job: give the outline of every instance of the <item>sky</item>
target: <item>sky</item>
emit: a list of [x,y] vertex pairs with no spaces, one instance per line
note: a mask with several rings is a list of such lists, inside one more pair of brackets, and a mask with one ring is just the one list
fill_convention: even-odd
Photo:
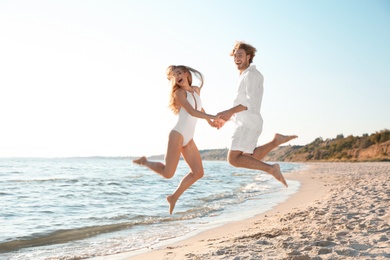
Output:
[[[229,53],[236,41],[245,41],[258,48],[254,63],[264,76],[264,93],[261,111],[264,121],[263,130],[258,145],[271,141],[275,133],[299,135],[290,145],[305,145],[319,138],[335,138],[338,134],[359,136],[390,128],[390,0],[335,0],[323,1],[301,0],[212,0],[163,1],[155,0],[135,1],[69,0],[65,1],[41,0],[0,0],[0,157],[131,156],[165,154],[169,135],[178,118],[168,108],[169,83],[164,72],[168,65],[188,65],[204,73],[205,82],[201,95],[204,109],[211,115],[232,107],[237,88],[238,72]],[[194,139],[199,149],[216,149],[229,147],[234,125],[230,121],[221,129],[212,128],[203,120],[199,120]]]

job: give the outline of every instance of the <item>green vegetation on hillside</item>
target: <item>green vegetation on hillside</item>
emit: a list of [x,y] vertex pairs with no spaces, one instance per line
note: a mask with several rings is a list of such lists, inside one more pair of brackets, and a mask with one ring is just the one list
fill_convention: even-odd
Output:
[[[312,142],[304,146],[281,146],[270,152],[264,159],[266,161],[293,161],[297,162],[314,161],[390,161],[390,131],[386,129],[369,135],[364,133],[362,136],[353,136],[351,135],[346,137],[342,134],[337,135],[336,138],[323,140],[321,137],[317,138]],[[228,149],[215,149],[213,150],[201,150],[200,152],[203,160],[226,160]]]
[[[386,129],[370,135],[366,134],[356,137],[351,135],[346,137],[342,134],[338,135],[335,139],[328,139],[324,140],[321,138],[316,139],[311,143],[300,148],[295,151],[295,155],[301,154],[305,154],[305,158],[307,161],[314,160],[318,161],[325,160],[350,160],[354,158],[354,154],[350,151],[357,150],[362,150],[378,144],[384,143],[390,140],[390,131]],[[390,155],[385,152],[383,155]]]

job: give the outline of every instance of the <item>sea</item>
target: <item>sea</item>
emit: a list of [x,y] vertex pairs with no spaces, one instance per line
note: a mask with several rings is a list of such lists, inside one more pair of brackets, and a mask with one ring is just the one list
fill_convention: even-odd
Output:
[[[194,235],[205,230],[220,226],[229,222],[246,219],[268,210],[287,199],[299,189],[300,183],[296,181],[288,181],[288,189],[264,172],[232,167],[225,161],[203,161],[205,175],[185,192],[178,201],[173,214],[169,214],[166,196],[173,193],[180,181],[190,170],[185,162],[181,160],[174,177],[170,179],[165,179],[144,167],[132,163],[131,158],[121,157],[89,157],[85,158],[0,158],[0,259],[109,259],[108,256],[135,255]],[[299,170],[306,166],[301,164],[280,162],[282,173]]]

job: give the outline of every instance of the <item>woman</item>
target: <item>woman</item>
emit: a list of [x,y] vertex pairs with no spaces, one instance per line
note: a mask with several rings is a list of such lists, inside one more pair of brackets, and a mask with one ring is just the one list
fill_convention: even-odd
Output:
[[[165,163],[149,161],[146,157],[142,157],[133,161],[134,163],[145,166],[167,179],[173,177],[180,159],[181,154],[191,170],[182,180],[173,194],[166,197],[169,204],[169,213],[172,214],[176,203],[180,196],[194,183],[204,175],[204,171],[199,151],[193,139],[197,118],[206,119],[211,126],[215,127],[213,120],[219,119],[219,116],[207,115],[202,107],[202,103],[200,97],[200,91],[203,85],[203,75],[198,71],[187,66],[174,66],[172,65],[167,68],[167,77],[170,81],[172,87],[170,97],[170,102],[169,106],[175,114],[179,115],[177,124],[172,130],[169,135],[167,151],[165,157]],[[192,86],[192,76],[192,72],[200,81],[200,87]]]

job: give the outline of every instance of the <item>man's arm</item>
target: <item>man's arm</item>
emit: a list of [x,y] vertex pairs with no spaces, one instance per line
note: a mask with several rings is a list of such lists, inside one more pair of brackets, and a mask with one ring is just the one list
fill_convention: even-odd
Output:
[[240,104],[227,110],[221,112],[217,114],[222,118],[222,119],[226,121],[230,120],[230,119],[234,114],[247,110],[247,107]]

